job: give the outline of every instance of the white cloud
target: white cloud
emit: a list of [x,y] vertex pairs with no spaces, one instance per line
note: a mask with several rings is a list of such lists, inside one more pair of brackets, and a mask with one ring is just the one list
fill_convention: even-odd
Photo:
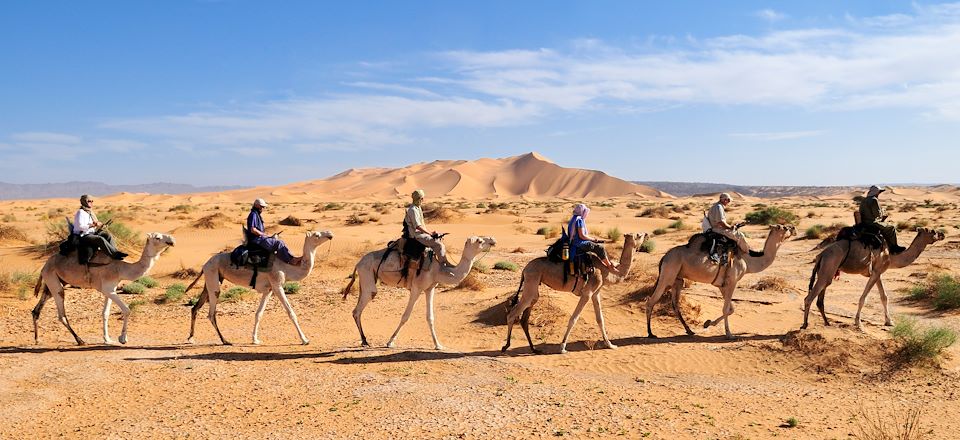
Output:
[[783,132],[758,132],[730,133],[728,136],[741,139],[760,141],[776,141],[815,137],[823,134],[823,131],[785,131]]
[[784,14],[768,8],[769,9],[758,10],[754,15],[766,21],[771,22],[777,22],[782,20],[788,17]]
[[10,136],[14,141],[29,143],[54,144],[77,144],[81,142],[83,138],[76,136],[67,134],[50,132],[24,132],[20,133],[16,133]]

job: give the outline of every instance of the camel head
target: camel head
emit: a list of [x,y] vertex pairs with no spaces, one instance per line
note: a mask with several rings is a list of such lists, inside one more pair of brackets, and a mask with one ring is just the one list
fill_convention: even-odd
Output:
[[484,237],[473,236],[468,238],[464,247],[464,253],[466,254],[468,250],[472,250],[474,252],[486,252],[496,245],[496,238],[484,236]]
[[144,254],[154,256],[158,255],[169,247],[175,246],[175,240],[173,236],[155,232],[147,234],[147,238],[144,250]]
[[942,240],[945,238],[945,234],[943,232],[930,228],[917,228],[917,239],[922,240],[921,242],[925,245],[929,245]]
[[789,225],[771,225],[769,229],[770,229],[770,235],[775,237],[778,244],[782,243],[791,237],[797,235],[797,230],[795,226]]
[[333,239],[333,233],[330,231],[310,231],[305,234],[305,244],[315,247],[325,242]]
[[641,232],[642,233],[626,234],[624,236],[624,248],[633,248],[634,252],[640,252],[642,244],[647,240],[648,234]]

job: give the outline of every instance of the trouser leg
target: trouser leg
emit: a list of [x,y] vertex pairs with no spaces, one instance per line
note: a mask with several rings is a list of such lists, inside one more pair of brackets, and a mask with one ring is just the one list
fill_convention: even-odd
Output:
[[428,247],[432,249],[437,256],[440,262],[448,265],[450,264],[447,258],[444,244],[440,241],[427,234],[420,234],[415,237],[419,242]]
[[749,252],[750,248],[749,244],[746,240],[745,235],[741,232],[736,230],[728,229],[724,229],[715,228],[713,231],[731,239],[737,242],[739,248],[743,253]]
[[886,225],[880,224],[880,231],[887,243],[890,250],[899,250],[900,246],[898,245],[897,238],[896,230],[894,226],[890,225]]
[[115,245],[113,235],[106,231],[101,231],[96,234],[102,238],[103,244],[104,249],[111,255],[116,255],[119,251]]
[[273,237],[262,237],[256,244],[270,251],[277,253],[278,258],[279,258],[286,263],[290,263],[294,257],[289,250],[283,241]]

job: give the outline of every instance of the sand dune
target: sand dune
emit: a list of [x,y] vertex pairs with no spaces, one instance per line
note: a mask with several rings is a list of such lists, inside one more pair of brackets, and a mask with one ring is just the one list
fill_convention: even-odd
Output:
[[415,189],[422,188],[431,197],[452,197],[470,199],[495,198],[595,198],[625,196],[648,198],[670,197],[669,195],[653,188],[624,181],[599,171],[561,167],[535,152],[522,155],[499,159],[480,159],[472,161],[454,160],[440,160],[415,164],[401,168],[370,168],[350,169],[328,178],[276,187],[263,187],[212,194],[203,194],[193,196],[204,199],[223,197],[235,201],[244,201],[259,196],[270,197],[281,202],[287,199],[316,197],[331,200],[404,198]]

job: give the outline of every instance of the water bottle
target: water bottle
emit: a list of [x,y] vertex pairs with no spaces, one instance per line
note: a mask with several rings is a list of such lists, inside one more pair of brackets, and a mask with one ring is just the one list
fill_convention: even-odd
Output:
[[570,255],[569,254],[569,244],[565,242],[562,246],[562,253],[561,257],[563,261],[565,261],[569,260]]

